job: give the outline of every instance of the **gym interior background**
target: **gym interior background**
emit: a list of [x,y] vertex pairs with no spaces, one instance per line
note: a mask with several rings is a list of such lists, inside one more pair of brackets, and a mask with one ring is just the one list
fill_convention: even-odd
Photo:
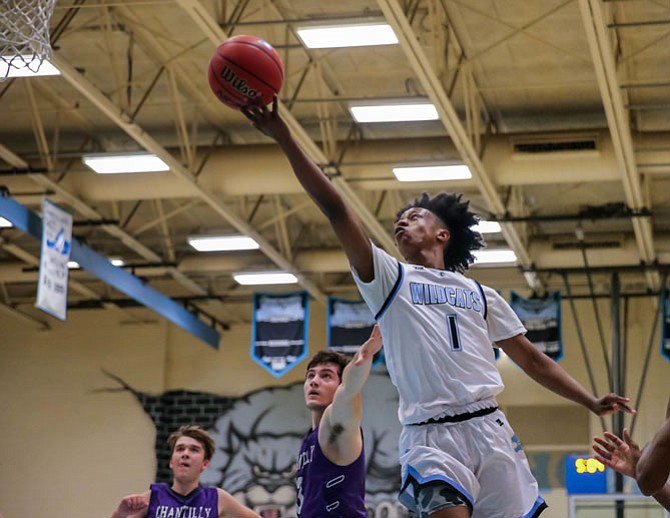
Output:
[[[564,367],[590,390],[592,377],[598,393],[607,391],[612,352],[623,362],[618,381],[639,406],[633,437],[644,444],[663,420],[668,394],[669,365],[659,352],[661,322],[656,312],[670,262],[670,66],[670,4],[661,0],[550,0],[536,2],[482,0],[342,1],[330,4],[311,0],[59,0],[49,28],[57,76],[8,79],[0,84],[0,181],[4,194],[35,213],[44,197],[74,213],[74,237],[102,255],[123,260],[126,269],[163,294],[177,300],[222,335],[217,351],[82,269],[70,271],[67,320],[62,322],[34,308],[40,244],[32,235],[11,227],[0,229],[0,384],[2,455],[0,474],[0,509],[6,517],[73,518],[109,515],[123,495],[144,490],[161,472],[161,423],[195,419],[215,432],[218,441],[253,456],[267,448],[283,459],[309,426],[298,394],[305,361],[277,379],[250,358],[253,293],[304,290],[310,294],[308,354],[326,344],[326,297],[358,298],[345,258],[327,222],[301,190],[279,150],[210,92],[206,66],[217,44],[235,34],[254,34],[275,46],[286,66],[279,107],[301,142],[352,205],[379,245],[395,254],[391,226],[397,210],[422,192],[461,191],[485,220],[499,221],[502,230],[485,236],[490,250],[512,250],[515,262],[473,266],[469,275],[509,296],[513,290],[527,297],[562,292]],[[538,387],[504,357],[498,360],[507,388],[499,399],[527,452],[550,507],[545,517],[567,517],[567,501],[561,468],[565,453],[590,451],[591,436],[601,433],[601,420]],[[394,504],[394,392],[380,365],[366,394],[366,428],[378,441],[372,510],[379,516],[404,516]],[[287,490],[290,468],[227,457],[216,462],[241,469],[244,488],[231,487],[224,471],[211,471],[208,480],[240,494],[256,487],[253,505],[290,513]],[[355,48],[308,49],[297,33],[304,26],[388,22],[398,39],[396,44]],[[98,175],[83,164],[83,155],[149,151],[169,162],[170,172]],[[357,122],[350,108],[365,104],[432,103],[437,119],[416,122]],[[190,236],[235,233],[254,235],[261,249],[248,252],[198,252],[187,243]],[[408,183],[394,177],[394,166],[468,165],[471,179]],[[284,269],[299,275],[299,284],[281,287],[238,285],[232,273]],[[612,305],[619,299],[622,347],[613,348]],[[252,420],[278,404],[275,419]]]

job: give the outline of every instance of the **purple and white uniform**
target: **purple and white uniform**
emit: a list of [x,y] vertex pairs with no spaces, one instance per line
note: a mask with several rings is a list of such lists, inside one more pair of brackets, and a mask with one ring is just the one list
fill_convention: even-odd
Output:
[[367,516],[365,505],[365,457],[363,448],[357,459],[351,464],[347,466],[340,466],[333,463],[325,457],[318,443],[318,427],[306,436],[302,443],[298,457],[298,467],[296,475],[297,497],[297,514],[299,518],[323,518],[327,517],[340,518],[363,518]]
[[218,493],[216,487],[204,486],[199,486],[189,494],[184,496],[180,495],[174,491],[166,483],[155,483],[150,486],[151,494],[147,517],[148,518],[218,518]]

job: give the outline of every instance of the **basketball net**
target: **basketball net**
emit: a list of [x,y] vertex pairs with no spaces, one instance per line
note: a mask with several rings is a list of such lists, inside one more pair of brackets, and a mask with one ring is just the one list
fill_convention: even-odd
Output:
[[52,56],[49,33],[49,23],[57,0],[0,0],[1,7],[0,12],[0,81],[5,81],[12,69],[26,69],[34,74],[38,71],[44,60],[50,60]]

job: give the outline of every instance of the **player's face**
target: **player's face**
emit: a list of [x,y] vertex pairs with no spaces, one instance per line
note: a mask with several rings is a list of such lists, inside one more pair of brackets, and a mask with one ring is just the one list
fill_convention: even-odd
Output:
[[437,216],[427,209],[418,207],[414,207],[406,210],[396,221],[394,225],[394,235],[400,251],[407,260],[411,258],[419,251],[428,248],[432,248],[436,241],[438,235],[444,236],[446,231],[448,237],[448,232]]
[[304,396],[307,407],[311,410],[322,410],[332,403],[335,392],[341,381],[338,372],[338,365],[331,363],[324,363],[312,367],[307,372],[304,384]]
[[186,436],[181,436],[176,443],[170,460],[169,467],[173,470],[174,478],[183,481],[190,481],[197,480],[202,472],[204,471],[209,463],[205,458],[205,451],[203,445],[196,439]]

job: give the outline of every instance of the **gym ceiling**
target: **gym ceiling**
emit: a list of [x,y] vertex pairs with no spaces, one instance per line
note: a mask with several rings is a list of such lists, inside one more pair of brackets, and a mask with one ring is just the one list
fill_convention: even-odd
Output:
[[[670,3],[666,0],[416,0],[340,1],[289,0],[59,0],[49,29],[59,76],[11,79],[0,84],[0,185],[21,204],[37,212],[44,196],[74,213],[74,235],[96,251],[124,261],[124,266],[161,292],[224,325],[250,322],[252,292],[305,289],[320,303],[329,296],[358,297],[344,255],[327,222],[303,192],[278,148],[251,127],[242,115],[222,105],[209,91],[207,64],[217,44],[233,35],[250,34],[263,38],[276,48],[286,67],[279,107],[303,146],[324,169],[367,226],[375,242],[395,254],[391,228],[397,210],[422,192],[462,192],[483,219],[500,221],[503,232],[485,235],[489,249],[511,248],[518,258],[515,264],[473,267],[470,275],[497,288],[540,294],[570,285],[573,295],[610,295],[613,273],[619,273],[622,293],[658,292],[670,259]],[[34,308],[39,241],[13,228],[0,229],[0,301],[5,309],[44,319]],[[398,38],[399,44],[356,48],[306,49],[296,34],[301,26],[388,22]],[[144,151],[170,158],[170,172],[100,176],[81,163],[83,154]],[[401,101],[434,103],[440,118],[423,122],[355,123],[349,109],[351,105]],[[71,270],[70,309],[101,306],[141,316],[124,295],[82,270]],[[392,173],[393,166],[466,163],[473,172],[470,180],[400,183]],[[234,253],[197,252],[186,241],[190,235],[248,233],[260,240],[260,250]],[[288,269],[299,276],[299,285],[244,287],[232,280],[233,272]]]

